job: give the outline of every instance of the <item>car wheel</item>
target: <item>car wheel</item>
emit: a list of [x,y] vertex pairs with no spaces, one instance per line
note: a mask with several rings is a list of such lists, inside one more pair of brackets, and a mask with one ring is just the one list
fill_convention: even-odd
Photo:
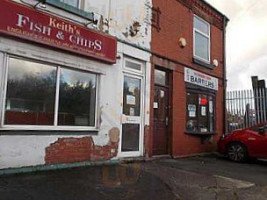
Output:
[[232,143],[227,146],[227,155],[230,160],[237,162],[242,162],[247,160],[248,156],[247,150],[245,146],[243,144],[239,143]]

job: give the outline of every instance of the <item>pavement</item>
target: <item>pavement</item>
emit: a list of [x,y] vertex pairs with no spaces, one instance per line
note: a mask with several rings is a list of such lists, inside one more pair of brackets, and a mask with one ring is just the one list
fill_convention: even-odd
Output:
[[256,161],[248,163],[234,163],[229,161],[223,157],[216,155],[204,156],[177,159],[162,159],[149,162],[144,162],[102,166],[78,168],[65,170],[40,172],[0,177],[0,200],[103,200],[178,200],[234,200],[267,200],[267,161]]

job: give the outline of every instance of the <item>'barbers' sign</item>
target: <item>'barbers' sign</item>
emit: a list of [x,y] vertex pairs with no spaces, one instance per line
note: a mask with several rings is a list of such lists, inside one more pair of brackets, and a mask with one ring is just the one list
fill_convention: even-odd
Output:
[[218,91],[218,79],[200,72],[187,68],[185,68],[185,82],[187,82],[193,84],[210,89]]

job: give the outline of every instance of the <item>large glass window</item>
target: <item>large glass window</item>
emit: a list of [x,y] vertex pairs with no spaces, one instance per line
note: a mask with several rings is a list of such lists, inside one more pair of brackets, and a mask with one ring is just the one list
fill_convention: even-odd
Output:
[[194,18],[194,57],[206,62],[210,62],[210,26],[207,22],[196,16]]
[[54,125],[54,108],[55,102],[56,82],[57,68],[52,66],[46,65],[10,58],[9,61],[8,79],[7,84],[6,103],[5,124],[38,125]]
[[214,110],[215,102],[215,98],[213,95],[207,94],[200,94],[196,92],[192,91],[188,91],[190,92],[187,92],[187,107],[186,111],[187,113],[187,117],[186,128],[188,132],[205,133],[213,133],[215,130],[215,108]]
[[8,65],[8,73],[6,97],[4,125],[23,125],[70,126],[95,127],[96,90],[97,76],[93,74],[75,70],[71,70],[66,68],[47,65],[14,58],[9,58]]
[[61,69],[59,97],[58,120],[58,125],[79,126],[94,126],[95,120],[95,113],[96,79],[96,75],[81,72],[67,69]]

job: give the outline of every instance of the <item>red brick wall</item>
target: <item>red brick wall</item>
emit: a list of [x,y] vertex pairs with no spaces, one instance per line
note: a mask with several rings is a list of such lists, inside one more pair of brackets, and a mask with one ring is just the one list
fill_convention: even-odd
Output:
[[[157,31],[154,27],[152,30],[152,51],[154,54],[151,61],[153,66],[159,66],[167,68],[171,70],[173,75],[173,82],[172,129],[172,150],[171,154],[175,157],[195,154],[203,152],[216,151],[216,143],[223,131],[223,74],[224,68],[223,53],[224,49],[223,44],[223,31],[220,27],[213,24],[215,20],[210,14],[198,9],[191,9],[183,5],[177,0],[153,0],[153,7],[159,7],[161,12],[160,19],[160,31]],[[218,135],[209,141],[202,141],[201,137],[189,135],[185,134],[186,118],[186,92],[184,78],[184,66],[189,67],[215,77],[219,78],[219,90],[216,96],[216,123]],[[209,21],[211,25],[211,61],[216,58],[219,62],[219,66],[212,70],[195,64],[193,62],[193,20],[194,12]],[[187,42],[187,46],[185,48],[181,48],[178,42],[181,37],[185,38]],[[153,120],[151,119],[150,134],[151,138],[150,145],[153,144]],[[152,78],[151,95],[153,98],[153,80]],[[151,105],[151,117],[153,119],[153,109]]]
[[[196,65],[192,63],[193,53],[193,20],[194,12],[185,6],[180,3],[176,0],[153,0],[153,7],[159,7],[161,12],[160,17],[160,31],[158,31],[154,28],[152,28],[152,42],[151,44],[152,52],[159,54],[168,58],[172,60],[176,60],[186,65],[194,67],[195,69],[212,75],[218,77],[223,77],[223,31],[218,28],[211,23],[211,60],[216,59],[219,61],[219,66],[212,70]],[[187,41],[187,45],[184,49],[179,46],[179,38],[184,37]],[[211,21],[213,21],[211,17],[208,14],[202,13],[202,17],[204,16]]]
[[57,141],[46,148],[45,160],[46,164],[70,163],[78,162],[91,161],[108,160],[112,158],[117,156],[118,151],[119,133],[119,129],[113,127],[109,132],[109,140],[107,144],[102,146],[96,145],[95,144],[91,136],[79,138],[70,137],[68,138],[59,138]]

